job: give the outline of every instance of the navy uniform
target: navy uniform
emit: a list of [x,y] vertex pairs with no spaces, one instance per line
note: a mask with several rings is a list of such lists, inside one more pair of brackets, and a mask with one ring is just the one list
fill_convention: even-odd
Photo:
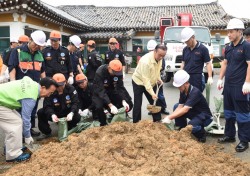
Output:
[[42,52],[45,60],[46,70],[45,69],[46,75],[46,76],[51,77],[56,73],[62,73],[65,77],[67,81],[70,73],[73,72],[72,65],[72,63],[71,63],[68,49],[65,47],[61,46],[56,50],[50,46],[45,48],[44,48]]
[[122,102],[122,100],[125,100],[128,104],[131,110],[133,106],[132,99],[124,86],[123,81],[123,76],[113,76],[109,74],[108,69],[108,64],[107,66],[106,64],[99,67],[96,72],[95,77],[93,82],[94,90],[92,101],[95,106],[96,110],[96,112],[98,115],[101,126],[106,125],[106,116],[103,108],[105,108],[109,110],[108,104],[112,103],[114,105],[119,109],[119,108],[123,107]]
[[100,54],[95,50],[91,50],[93,51],[89,52],[87,57],[89,58],[87,60],[88,64],[86,70],[86,75],[88,79],[89,82],[92,82],[94,78],[96,71],[102,64],[102,60]]
[[69,53],[72,66],[74,77],[79,73],[77,66],[79,65],[80,67],[79,57],[77,53],[75,52],[71,52],[73,53]]
[[242,92],[242,88],[245,81],[247,72],[248,64],[246,63],[250,61],[250,43],[246,42],[242,37],[238,44],[235,46],[231,43],[226,47],[225,52],[225,58],[227,61],[227,65],[225,75],[225,80],[223,93],[224,99],[224,113],[226,121],[225,128],[225,136],[231,138],[235,138],[236,132],[235,125],[235,121],[237,121],[238,127],[238,136],[240,141],[245,143],[250,142],[250,117],[249,94],[244,95]]
[[119,59],[122,64],[122,66],[126,66],[124,55],[122,51],[118,49],[113,50],[113,51],[109,49],[109,50],[105,52],[105,64],[109,64],[109,62],[117,58]]
[[210,57],[208,49],[200,42],[198,40],[197,43],[194,49],[192,50],[188,47],[186,46],[183,50],[183,56],[182,61],[184,61],[185,62],[184,67],[183,69],[190,75],[190,79],[189,80],[190,84],[198,88],[202,93],[204,89],[204,86],[202,86],[203,82],[202,84],[203,74],[202,76],[204,64],[210,62]]
[[179,104],[190,107],[190,109],[187,113],[180,117],[176,118],[175,119],[175,125],[181,128],[183,128],[187,126],[187,118],[191,119],[190,120],[189,122],[193,127],[192,132],[195,137],[199,139],[205,138],[205,132],[204,127],[208,125],[212,122],[212,115],[209,107],[204,96],[202,95],[201,91],[197,88],[191,85],[189,87],[188,93],[186,96],[185,92],[181,93],[180,94]]
[[[44,59],[41,52],[40,51],[36,51],[32,54],[31,54],[27,43],[23,45],[18,47],[14,49],[13,48],[9,58],[8,67],[10,73],[14,68],[16,71],[16,80],[19,80],[26,76],[30,77],[33,81],[35,81],[39,83],[41,76],[41,74],[45,72],[45,66]],[[31,117],[31,128],[35,128],[35,118],[38,104],[38,100],[32,112]]]
[[8,66],[8,65],[10,54],[12,50],[13,49],[9,47],[8,49],[7,47],[6,51],[5,49],[2,56],[3,60],[3,64],[7,66]]
[[93,105],[92,104],[93,86],[93,84],[92,83],[88,83],[88,84],[85,90],[84,90],[77,86],[76,88],[77,94],[78,92],[79,104],[79,109],[83,109],[81,110],[88,109],[92,109]]
[[39,129],[42,133],[46,135],[50,135],[51,133],[51,129],[49,124],[48,121],[52,121],[51,115],[55,114],[58,118],[68,117],[67,116],[71,111],[74,115],[72,120],[68,122],[68,126],[69,130],[76,126],[79,121],[80,121],[80,117],[78,113],[78,103],[79,105],[78,95],[75,89],[72,85],[66,84],[62,94],[59,95],[57,91],[49,97],[44,98],[43,107],[37,112],[38,118],[38,125]]

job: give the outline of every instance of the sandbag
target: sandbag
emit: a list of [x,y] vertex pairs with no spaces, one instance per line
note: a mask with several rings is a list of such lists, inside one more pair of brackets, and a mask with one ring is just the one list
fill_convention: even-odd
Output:
[[216,113],[220,113],[220,117],[224,117],[224,111],[223,98],[218,98],[214,97],[215,109]]
[[67,139],[68,135],[68,126],[66,118],[59,118],[58,125],[58,138],[60,142],[61,142]]
[[129,120],[126,116],[126,110],[123,106],[123,108],[118,109],[118,113],[114,115],[110,123],[119,122],[124,122]]

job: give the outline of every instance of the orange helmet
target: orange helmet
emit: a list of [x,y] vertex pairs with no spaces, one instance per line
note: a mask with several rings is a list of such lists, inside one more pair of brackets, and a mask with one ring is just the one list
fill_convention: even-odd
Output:
[[29,42],[29,37],[26,35],[21,35],[18,40],[20,42]]
[[95,46],[95,44],[96,44],[94,40],[89,40],[87,43],[88,46]]
[[110,38],[109,41],[109,43],[118,43],[116,39],[117,38]]
[[112,69],[113,73],[113,74],[118,76],[123,75],[122,67],[123,69],[122,63],[118,60],[114,59],[116,60],[112,60],[109,64],[109,67]]
[[77,83],[81,83],[85,81],[86,79],[87,81],[87,77],[83,74],[78,74],[76,77],[76,81]]
[[59,86],[60,86],[64,85],[66,80],[64,75],[61,73],[56,73],[55,75],[54,73],[53,80],[55,80],[56,81]]
[[61,39],[61,33],[58,31],[54,30],[52,31],[51,31],[50,35],[50,39],[54,40],[58,40]]

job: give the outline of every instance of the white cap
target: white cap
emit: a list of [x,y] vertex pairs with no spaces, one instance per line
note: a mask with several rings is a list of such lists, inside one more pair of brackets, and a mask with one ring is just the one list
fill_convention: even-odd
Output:
[[181,41],[184,42],[188,41],[195,33],[193,29],[189,27],[186,27],[182,30],[181,35]]
[[78,35],[74,35],[69,38],[69,42],[71,42],[77,47],[75,48],[79,48],[81,43],[81,41],[80,37],[76,36]]
[[175,87],[180,87],[189,80],[190,76],[185,70],[181,70],[177,71],[174,75],[174,79],[173,84]]
[[244,24],[240,19],[235,18],[231,19],[228,23],[227,28],[227,30],[234,29],[245,29]]
[[51,46],[51,40],[49,38],[46,43],[46,46]]
[[15,37],[11,37],[10,40],[10,42],[12,42],[15,43],[13,42],[18,43],[18,38]]
[[224,40],[224,45],[225,45],[230,43],[229,37],[227,35]]
[[157,42],[154,40],[149,40],[147,44],[147,50],[150,51],[154,50],[157,45]]
[[33,32],[32,31],[31,36],[32,40],[38,45],[41,46],[45,46],[46,44],[46,36],[44,32],[40,30],[38,30]]

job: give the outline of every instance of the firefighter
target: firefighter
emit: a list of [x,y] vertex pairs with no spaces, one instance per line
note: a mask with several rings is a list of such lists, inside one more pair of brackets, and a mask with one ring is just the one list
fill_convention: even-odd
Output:
[[76,36],[78,35],[74,35],[69,38],[69,44],[67,48],[68,48],[71,62],[73,70],[74,77],[75,79],[75,76],[79,73],[78,68],[78,66],[82,66],[80,65],[81,61],[81,57],[80,59],[77,54],[77,50],[80,46],[81,41],[80,37]]
[[85,58],[84,57],[84,49],[85,45],[81,43],[78,52],[77,50],[77,55],[80,60],[79,60],[81,67],[81,68],[83,72],[85,68],[84,67],[84,61],[87,62]]
[[89,40],[87,43],[87,49],[89,53],[88,54],[87,58],[88,58],[87,60],[88,64],[86,70],[86,75],[87,77],[89,82],[93,82],[94,77],[97,69],[102,65],[102,60],[100,54],[95,50],[96,46],[96,44],[94,40]]
[[11,39],[10,37],[10,47],[5,50],[4,51],[2,56],[3,62],[2,69],[0,71],[0,82],[7,82],[9,77],[9,72],[7,68],[8,68],[8,64],[11,51],[18,46],[18,41],[17,39],[12,37]]
[[195,33],[193,29],[189,27],[186,27],[182,30],[181,35],[181,41],[185,43],[186,43],[187,46],[183,49],[183,56],[182,60],[181,69],[184,69],[190,76],[190,81],[189,79],[190,84],[196,87],[202,92],[204,91],[205,85],[204,79],[203,72],[204,63],[206,63],[206,67],[208,72],[208,78],[207,82],[210,86],[213,82],[212,73],[212,64],[210,60],[210,57],[208,49],[200,42],[195,39]]
[[121,60],[119,61],[122,63],[123,67],[123,77],[125,77],[125,68],[126,64],[124,55],[122,51],[116,48],[117,43],[118,43],[116,39],[117,38],[110,38],[109,40],[108,47],[109,45],[109,50],[105,52],[105,64],[109,64],[109,62],[115,59]]
[[[41,52],[39,50],[40,46],[44,46],[45,45],[46,37],[45,33],[42,31],[38,30],[31,33],[31,39],[28,44],[23,44],[20,46],[14,49],[11,53],[9,61],[8,66],[10,73],[10,81],[22,79],[24,76],[28,76],[34,81],[39,82],[40,78],[44,78],[45,76],[45,70],[44,59]],[[39,136],[40,134],[41,133],[35,131],[33,128],[35,128],[35,121],[37,108],[38,104],[38,99],[36,105],[34,108],[31,115],[31,122],[32,126],[31,131],[32,136]]]
[[243,35],[244,33],[244,37],[247,42],[250,42],[250,27],[248,27],[248,28],[244,30]]
[[92,101],[95,106],[95,110],[100,122],[101,126],[103,126],[107,124],[106,120],[106,116],[104,112],[104,108],[111,112],[111,114],[117,114],[118,112],[118,108],[125,107],[126,111],[130,111],[132,109],[133,105],[132,100],[125,87],[124,88],[123,79],[122,63],[118,60],[113,60],[107,64],[106,64],[99,67],[96,72],[95,77],[93,81],[93,91],[94,89]]
[[[158,98],[154,91],[155,90],[157,86],[156,84],[163,84],[163,83],[160,76],[160,71],[162,67],[162,60],[166,54],[167,48],[164,44],[159,44],[155,47],[154,51],[152,51],[143,56],[139,62],[132,76],[132,82],[134,94],[134,99],[133,118],[133,122],[136,123],[140,121],[141,119],[141,111],[143,92],[151,105],[152,104],[154,103],[152,102]],[[152,114],[153,118],[153,121],[156,122],[161,120],[161,116],[160,112],[158,113],[154,113]],[[159,101],[155,104],[159,106]]]
[[[23,133],[25,143],[29,145],[33,143],[33,139],[30,133],[31,126],[30,121],[31,113],[36,103],[37,97],[47,97],[51,95],[55,91],[57,86],[56,82],[51,79],[47,78],[42,78],[39,84],[30,78],[26,76],[21,79],[0,85],[0,127],[3,131],[5,135],[5,144],[6,162],[19,162],[24,161],[30,158],[30,153],[23,153],[25,149],[22,144],[22,135]],[[16,110],[21,108],[21,119],[19,114]]]
[[[219,90],[224,87],[223,93],[224,101],[224,114],[226,122],[225,125],[225,132],[224,137],[218,139],[218,143],[223,143],[236,142],[235,137],[236,133],[235,122],[237,122],[238,126],[238,137],[240,141],[235,150],[238,152],[242,152],[246,150],[249,146],[248,142],[250,141],[250,108],[249,104],[250,82],[250,43],[245,41],[243,37],[244,24],[240,19],[234,18],[228,22],[227,27],[227,34],[231,42],[225,49],[225,59],[223,60],[218,82],[217,83],[217,87]],[[225,76],[224,83],[223,87],[223,79]]]
[[64,47],[60,45],[61,37],[61,33],[58,31],[53,30],[50,34],[51,46],[49,46],[43,49],[42,53],[45,60],[46,70],[46,76],[50,77],[54,77],[52,76],[57,73],[62,73],[68,81],[69,84],[73,84],[74,82],[73,76],[74,78],[73,72],[72,65],[70,60],[69,51]]
[[56,123],[58,122],[60,117],[61,118],[65,117],[68,122],[68,126],[69,130],[76,126],[79,121],[80,121],[80,117],[78,113],[78,103],[79,105],[78,95],[75,89],[72,85],[66,83],[66,81],[65,76],[61,73],[57,73],[53,76],[53,80],[57,81],[58,86],[57,90],[54,94],[49,97],[44,99],[43,106],[43,108],[39,109],[37,113],[38,117],[38,124],[39,130],[43,133],[37,139],[38,141],[51,137],[51,129],[49,124],[48,121],[52,121]]
[[162,121],[164,123],[171,123],[171,120],[175,119],[175,125],[181,128],[183,128],[187,126],[187,122],[187,118],[191,120],[188,123],[192,125],[193,126],[192,130],[192,134],[196,137],[199,142],[205,143],[206,141],[206,136],[204,128],[212,122],[212,115],[209,107],[207,103],[205,98],[199,89],[191,85],[190,84],[188,80],[189,80],[190,76],[187,72],[183,70],[180,70],[175,73],[173,85],[179,89],[180,91],[180,95],[179,102],[178,106],[171,115],[166,116]]
[[[76,83],[77,85],[76,90],[78,94],[79,102],[79,111],[78,111],[81,116],[85,116],[89,115],[89,112],[93,110],[94,106],[92,103],[93,88],[93,84],[88,82],[88,80],[86,76],[82,73],[76,76]],[[94,117],[96,117],[93,113],[93,117],[96,121],[97,120],[99,119]]]

